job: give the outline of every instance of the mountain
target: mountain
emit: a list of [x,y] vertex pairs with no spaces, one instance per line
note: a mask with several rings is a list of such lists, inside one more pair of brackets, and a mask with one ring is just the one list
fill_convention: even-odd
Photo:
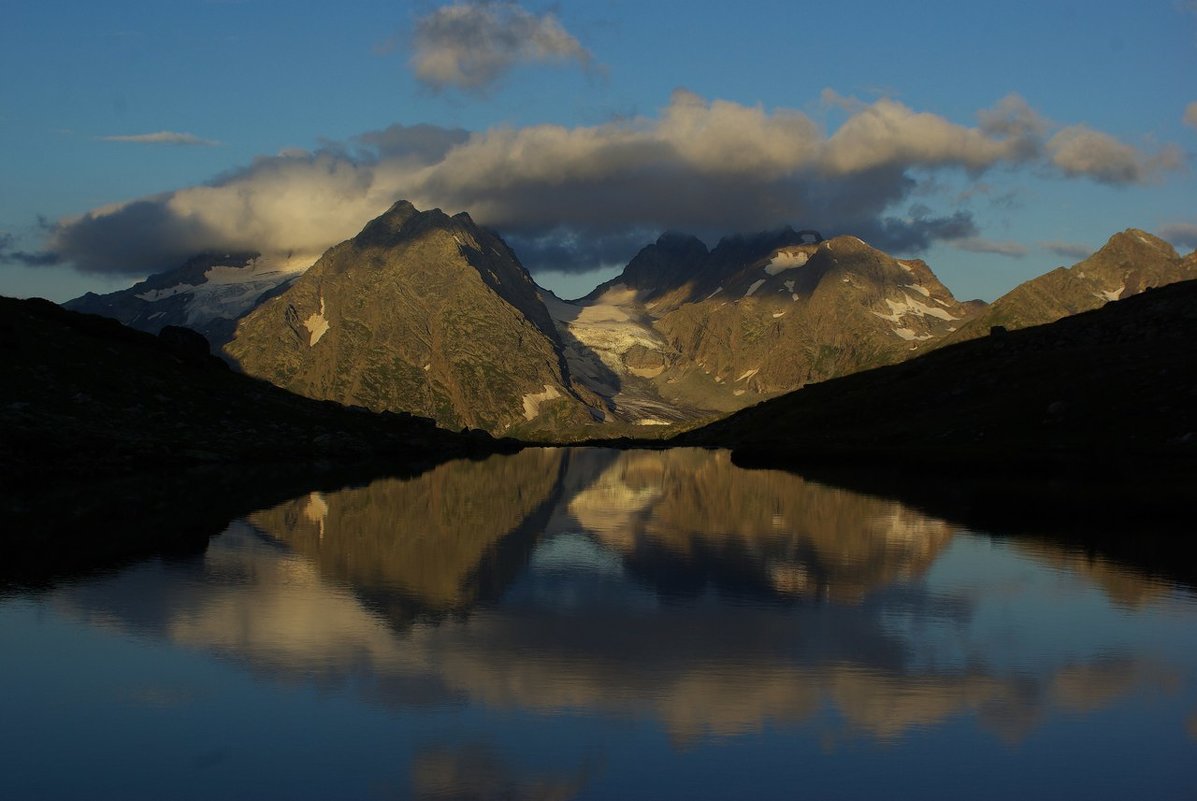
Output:
[[640,251],[619,276],[572,303],[547,295],[546,305],[560,328],[572,374],[611,404],[613,417],[644,424],[681,422],[735,410],[810,382],[900,360],[949,334],[984,306],[979,302],[959,303],[922,261],[895,259],[851,236],[811,243],[792,229],[723,239],[710,252],[698,239],[670,233]]
[[1132,296],[1150,288],[1197,277],[1197,253],[1182,259],[1167,242],[1141,230],[1132,228],[1112,236],[1099,251],[1069,268],[1060,267],[1017,286],[941,342],[945,344],[986,336],[992,326],[1002,326],[1010,330],[1051,322],[1072,314],[1098,308],[1109,302]]
[[465,212],[451,217],[440,210],[422,211],[402,200],[351,239],[331,248],[287,289],[250,312],[239,323],[224,352],[247,373],[306,396],[364,406],[375,411],[404,411],[429,416],[448,428],[476,427],[497,433],[533,435],[538,431],[577,428],[604,414],[601,400],[573,381],[563,351],[563,343],[534,282],[507,245],[495,234],[478,227]]
[[1091,470],[1137,472],[1142,465],[1185,466],[1191,472],[1197,463],[1197,281],[1184,281],[1149,291],[1044,325],[989,335],[942,348],[908,361],[819,383],[760,404],[678,438],[673,442],[733,448],[736,458],[758,464],[783,465],[845,463],[901,473],[922,463],[945,468],[1008,469],[1013,465],[1044,467],[1066,464]]
[[301,397],[232,371],[227,364],[211,355],[205,339],[189,329],[167,327],[157,336],[134,330],[108,318],[69,311],[47,301],[0,298],[0,348],[5,356],[5,378],[0,387],[0,484],[6,491],[21,482],[54,483],[74,475],[90,479],[190,465],[354,461],[385,456],[397,465],[423,463],[492,450],[496,445],[485,435],[466,437],[437,429],[431,420],[396,414],[377,416]]
[[185,326],[201,332],[217,350],[232,337],[237,320],[272,294],[285,288],[309,265],[306,260],[293,260],[247,252],[218,254],[206,253],[196,255],[177,268],[153,275],[127,289],[102,295],[89,292],[64,304],[70,310],[110,317],[139,330],[156,333],[166,326]]

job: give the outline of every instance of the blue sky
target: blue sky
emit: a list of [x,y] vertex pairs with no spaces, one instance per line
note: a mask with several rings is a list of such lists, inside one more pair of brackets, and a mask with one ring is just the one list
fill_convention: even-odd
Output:
[[918,8],[879,2],[683,2],[323,3],[216,0],[87,3],[5,1],[0,46],[0,294],[67,297],[128,286],[147,272],[174,267],[187,249],[247,247],[314,253],[352,234],[396,198],[466,212],[505,235],[541,281],[565,295],[579,295],[667,227],[694,231],[712,243],[721,234],[785,224],[858,235],[898,255],[923,257],[958,296],[990,298],[1059,264],[1069,264],[1131,225],[1161,233],[1185,253],[1197,245],[1197,4],[1185,0],[1153,2],[922,3]]

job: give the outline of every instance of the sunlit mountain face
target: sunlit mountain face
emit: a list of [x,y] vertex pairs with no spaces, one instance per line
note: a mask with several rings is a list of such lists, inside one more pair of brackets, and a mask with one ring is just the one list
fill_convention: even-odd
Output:
[[[198,771],[196,789],[217,793],[235,775],[294,797],[317,797],[334,775],[342,797],[648,798],[678,792],[699,797],[824,795],[837,788],[853,798],[883,786],[896,797],[955,798],[966,787],[978,797],[1057,797],[1069,787],[1160,796],[1192,779],[1192,722],[1197,706],[1197,603],[1191,589],[1045,540],[1004,540],[953,525],[898,503],[774,472],[739,470],[725,452],[678,449],[658,452],[533,449],[511,456],[445,464],[416,478],[308,494],[235,522],[195,559],[147,562],[112,575],[0,602],[0,630],[40,646],[0,666],[0,678],[29,688],[5,709],[8,720],[48,719],[63,724],[3,738],[4,751],[31,765],[48,742],[78,750],[97,737],[144,745],[148,757]],[[165,785],[98,767],[91,781],[138,798]],[[0,781],[0,788],[62,788],[67,781],[28,766]],[[54,706],[55,698],[96,691],[87,719]],[[79,661],[89,665],[79,690],[59,687]]]

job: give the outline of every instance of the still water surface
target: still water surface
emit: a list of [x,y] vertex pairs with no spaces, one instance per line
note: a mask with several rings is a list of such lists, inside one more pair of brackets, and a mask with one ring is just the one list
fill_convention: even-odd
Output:
[[773,472],[739,470],[722,451],[619,452],[545,449],[445,465],[412,480],[381,480],[361,488],[309,494],[234,522],[195,559],[147,561],[111,574],[0,598],[0,798],[590,799],[731,798],[1197,798],[1197,602],[1191,590],[1046,542],[965,531],[901,505]]

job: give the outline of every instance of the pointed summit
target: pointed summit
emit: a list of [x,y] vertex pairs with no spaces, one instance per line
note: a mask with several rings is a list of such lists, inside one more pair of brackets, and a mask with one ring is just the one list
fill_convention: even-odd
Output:
[[493,433],[511,433],[517,428],[552,427],[541,418],[577,426],[592,418],[569,373],[559,336],[530,276],[501,239],[473,223],[467,214],[450,217],[438,209],[420,211],[404,200],[365,226],[359,235],[330,249],[288,290],[243,318],[225,351],[247,372],[304,395],[378,410],[405,411],[435,418],[442,426],[483,428]]
[[1098,308],[1109,302],[1132,296],[1151,288],[1197,277],[1197,261],[1182,259],[1169,243],[1140,229],[1131,228],[1113,235],[1100,250],[1069,268],[1059,268],[1019,285],[998,299],[983,313],[944,342],[953,342],[987,335],[993,326],[1002,326],[1010,330],[1052,322],[1066,316]]

